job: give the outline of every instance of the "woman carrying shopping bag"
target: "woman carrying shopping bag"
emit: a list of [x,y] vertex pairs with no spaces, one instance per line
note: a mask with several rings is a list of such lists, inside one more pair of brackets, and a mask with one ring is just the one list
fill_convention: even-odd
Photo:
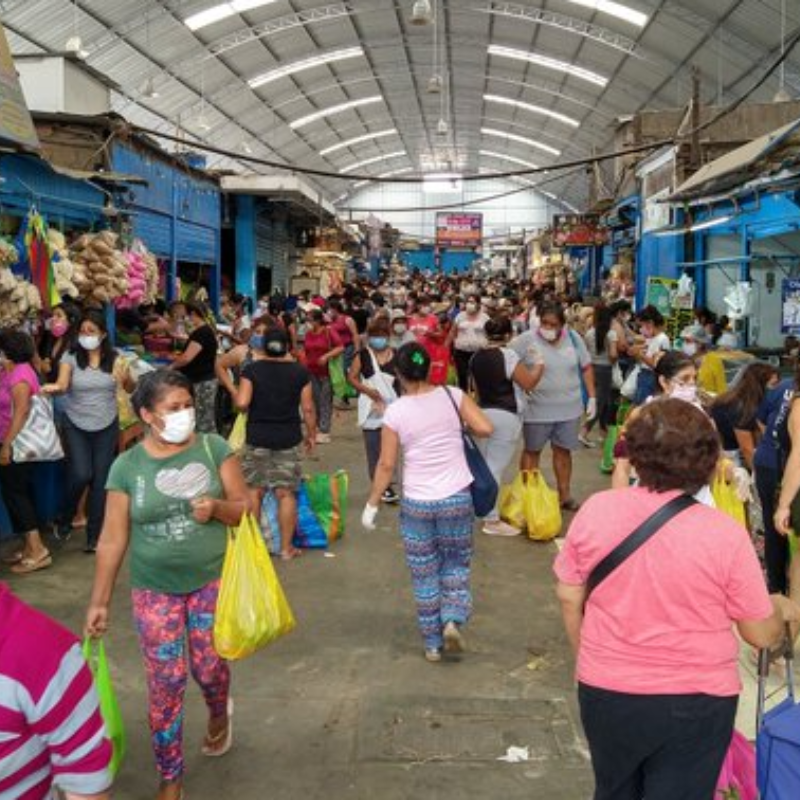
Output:
[[[390,334],[390,323],[386,317],[376,317],[367,326],[367,345],[355,356],[348,375],[349,382],[359,392],[358,411],[358,423],[362,430],[366,454],[369,480],[373,481],[381,450],[381,434],[384,414],[388,405],[398,398],[399,392],[395,351],[389,346]],[[385,503],[395,503],[399,501],[399,497],[390,483],[380,500]]]
[[133,611],[147,675],[151,740],[161,782],[157,800],[176,800],[182,796],[184,766],[182,740],[183,700],[187,679],[187,660],[204,696],[210,719],[201,752],[208,757],[222,756],[232,744],[229,668],[214,650],[211,621],[214,617],[221,571],[226,549],[226,526],[238,525],[247,507],[247,488],[238,462],[225,441],[215,434],[195,434],[195,408],[192,382],[176,371],[158,370],[142,377],[131,400],[147,431],[144,441],[120,456],[113,465],[108,482],[107,512],[98,547],[94,586],[86,620],[86,634],[100,638],[108,629],[111,598],[120,566],[130,545]]
[[470,489],[473,479],[465,456],[462,421],[475,436],[486,437],[492,434],[492,424],[469,396],[454,388],[449,390],[429,384],[430,359],[423,345],[415,343],[402,346],[396,361],[404,395],[386,409],[382,431],[381,452],[370,495],[362,516],[362,523],[368,529],[373,528],[382,496],[391,483],[401,446],[403,450],[403,497],[401,505],[400,526],[416,599],[419,629],[424,642],[425,658],[432,663],[441,661],[443,648],[448,653],[459,653],[465,648],[460,628],[468,621],[471,611],[470,569],[472,552],[472,530],[475,517]]
[[[524,402],[524,393],[532,391],[542,378],[544,367],[543,360],[530,367],[526,366],[515,352],[506,346],[512,335],[512,326],[509,317],[502,316],[486,322],[485,331],[489,346],[472,356],[468,371],[476,390],[478,404],[494,427],[490,437],[479,440],[479,446],[498,485],[502,484],[503,474],[513,458],[522,433],[521,407]],[[520,529],[500,519],[499,509],[495,507],[484,520],[483,533],[498,536],[512,536],[521,533]]]

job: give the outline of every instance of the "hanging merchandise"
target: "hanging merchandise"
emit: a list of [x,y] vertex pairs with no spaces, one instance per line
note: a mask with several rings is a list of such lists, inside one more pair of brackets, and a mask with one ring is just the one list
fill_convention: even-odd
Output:
[[128,291],[128,263],[121,251],[117,249],[119,237],[116,233],[107,230],[95,235],[85,234],[79,237],[73,245],[71,252],[75,268],[73,279],[82,297],[105,303],[123,295]]
[[0,327],[17,327],[30,316],[35,316],[42,308],[41,298],[35,286],[15,274],[19,267],[20,259],[19,250],[7,241],[0,240]]
[[728,309],[728,316],[733,321],[737,321],[749,316],[752,312],[752,294],[753,286],[748,282],[738,282],[727,289],[724,297],[724,301]]
[[72,280],[75,268],[71,260],[65,236],[56,229],[50,228],[47,233],[48,242],[50,249],[55,289],[60,301],[67,297],[75,298],[79,297],[79,292]]
[[33,207],[23,221],[17,237],[17,243],[20,259],[12,269],[17,276],[31,283],[38,290],[39,306],[48,310],[61,300],[56,292],[47,233],[47,226],[42,216]]
[[124,257],[127,262],[128,268],[127,274],[128,292],[114,299],[114,304],[118,309],[135,308],[144,302],[147,292],[147,266],[143,257],[138,253],[132,250],[124,253]]

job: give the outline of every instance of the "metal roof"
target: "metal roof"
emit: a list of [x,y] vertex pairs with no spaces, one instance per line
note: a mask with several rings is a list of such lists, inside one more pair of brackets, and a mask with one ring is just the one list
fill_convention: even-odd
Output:
[[[0,0],[0,15],[15,53],[62,52],[69,37],[80,36],[88,65],[118,85],[113,110],[146,127],[172,133],[179,129],[217,146],[283,163],[331,171],[333,177],[307,179],[330,198],[341,195],[350,185],[338,172],[366,160],[363,172],[376,176],[400,170],[427,171],[437,169],[470,173],[517,169],[520,161],[548,167],[612,148],[615,120],[644,109],[680,107],[689,101],[692,64],[701,70],[704,102],[726,102],[739,98],[781,49],[781,0],[525,0],[430,0],[437,24],[415,25],[410,22],[415,0],[13,0]],[[549,190],[574,206],[586,205],[586,177],[573,173],[549,184]],[[800,48],[786,60],[783,86],[794,97],[800,96]],[[800,2],[786,2],[785,33],[790,36],[800,25]],[[212,158],[212,166],[243,171],[269,172],[233,158]],[[780,87],[777,73],[753,95],[753,101],[768,102]],[[427,92],[433,74],[442,75],[442,93]],[[311,67],[307,60],[336,54],[338,59]],[[217,20],[205,25],[194,16],[205,12]],[[278,69],[260,86],[248,82]],[[397,131],[371,139],[371,132]],[[377,158],[403,152],[384,163]],[[354,143],[320,154],[352,139]],[[442,118],[448,131],[438,133]]]

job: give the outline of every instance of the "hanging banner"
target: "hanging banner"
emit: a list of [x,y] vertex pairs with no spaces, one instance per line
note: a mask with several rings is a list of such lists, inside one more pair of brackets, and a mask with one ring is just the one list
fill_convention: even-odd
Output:
[[553,239],[556,247],[579,246],[599,246],[608,242],[608,230],[601,226],[599,214],[556,214],[553,218]]
[[800,335],[800,279],[784,279],[782,282],[782,312],[781,333],[788,335]]
[[38,150],[40,146],[37,134],[21,88],[18,76],[4,29],[0,23],[0,141],[4,140],[28,148]]
[[447,248],[480,248],[482,243],[482,227],[483,215],[479,213],[465,213],[461,214],[437,213],[436,218],[436,246]]

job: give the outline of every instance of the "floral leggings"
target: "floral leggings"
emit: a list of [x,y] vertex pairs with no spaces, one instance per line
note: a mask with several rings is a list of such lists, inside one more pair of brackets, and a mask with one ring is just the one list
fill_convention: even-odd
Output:
[[227,663],[218,656],[213,646],[213,627],[219,584],[217,580],[189,594],[167,594],[145,589],[134,589],[132,593],[134,618],[145,663],[149,700],[149,719],[152,743],[158,771],[164,781],[175,781],[182,776],[184,769],[182,741],[184,711],[183,702],[187,680],[186,640],[188,635],[189,666],[193,677],[200,687],[211,717],[221,716],[226,712],[230,685],[230,673]]

